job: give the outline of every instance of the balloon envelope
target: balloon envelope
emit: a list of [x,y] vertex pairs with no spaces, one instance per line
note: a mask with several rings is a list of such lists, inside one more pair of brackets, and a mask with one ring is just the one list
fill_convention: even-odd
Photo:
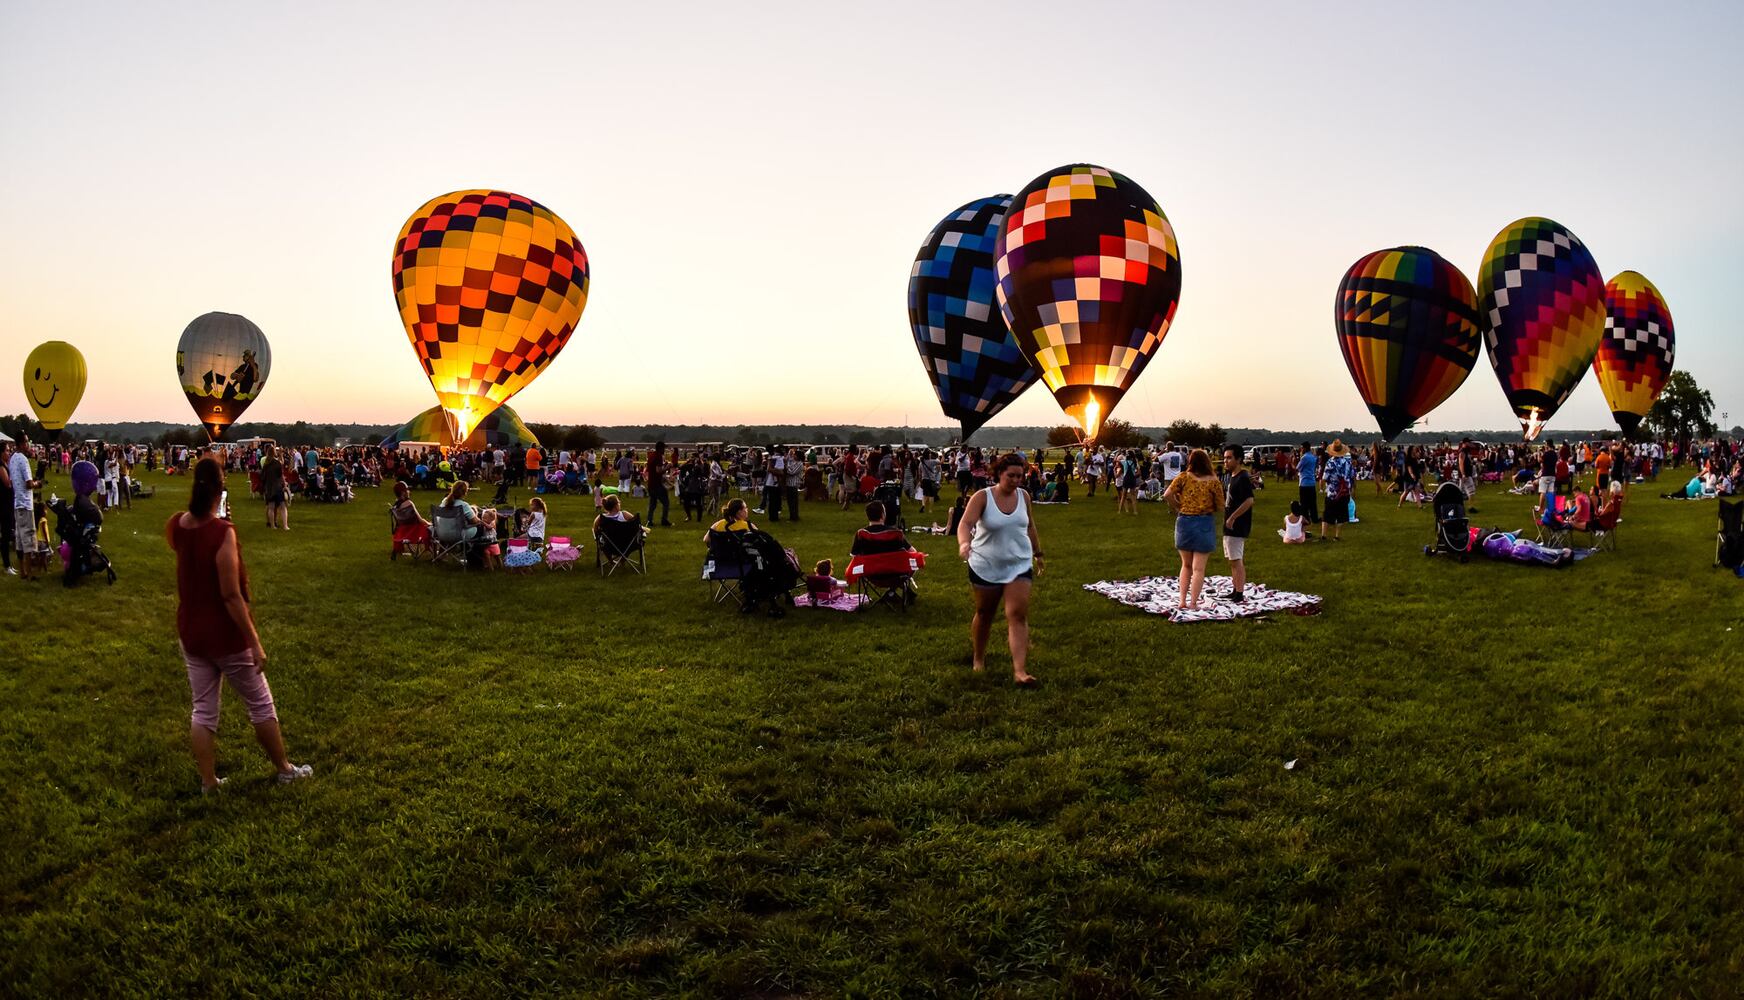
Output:
[[456,439],[464,441],[484,418],[535,379],[569,340],[585,306],[590,281],[587,255],[567,223],[544,206],[514,193],[483,189],[452,192],[429,201],[408,219],[396,240],[392,269],[393,287],[407,335],[443,407],[455,418]]
[[1658,289],[1644,276],[1634,271],[1625,271],[1612,278],[1605,286],[1606,328],[1593,364],[1602,390],[1617,423],[1625,433],[1632,433],[1664,388],[1674,365],[1675,339],[1671,315]]
[[86,387],[87,371],[82,353],[72,345],[63,341],[50,341],[36,346],[26,358],[23,371],[25,393],[38,420],[45,430],[58,433],[72,416]]
[[1504,228],[1490,244],[1479,270],[1478,298],[1486,324],[1485,340],[1492,365],[1528,441],[1536,438],[1543,425],[1568,398],[1592,364],[1603,334],[1605,320],[1604,281],[1590,250],[1564,226],[1544,218],[1528,216]]
[[[508,405],[499,407],[477,425],[460,447],[472,450],[501,447],[506,448],[516,444],[524,446],[539,446],[539,440]],[[445,445],[452,439],[451,416],[440,406],[434,406],[408,421],[381,443],[385,446],[409,442],[434,442]]]
[[960,207],[935,226],[915,258],[908,288],[908,314],[916,345],[945,415],[960,422],[964,440],[1033,384],[1037,373],[1012,336],[995,301],[994,248],[1011,196],[1002,194],[976,200]]
[[1036,178],[1016,195],[1000,230],[995,252],[998,301],[1011,332],[1063,409],[1092,439],[1164,339],[1178,305],[1182,282],[1175,232],[1155,200],[1141,187],[1123,175],[1099,166],[1080,164],[1060,167]]
[[1335,305],[1335,320],[1340,348],[1355,385],[1388,441],[1450,397],[1465,380],[1480,354],[1481,329],[1474,288],[1458,269],[1434,251],[1419,247],[1400,247],[1368,253],[1353,264],[1341,280]]
[[186,327],[177,346],[177,372],[183,391],[211,440],[219,440],[227,427],[234,423],[263,390],[271,370],[271,348],[260,328],[243,316],[214,311],[198,317]]

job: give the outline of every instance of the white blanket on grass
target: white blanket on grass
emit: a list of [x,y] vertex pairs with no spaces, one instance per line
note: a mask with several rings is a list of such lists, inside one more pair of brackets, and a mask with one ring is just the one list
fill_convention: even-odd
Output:
[[1244,593],[1245,600],[1237,602],[1228,599],[1233,590],[1231,577],[1225,576],[1207,577],[1204,582],[1199,609],[1185,611],[1179,607],[1178,578],[1172,577],[1144,577],[1133,581],[1102,581],[1083,585],[1085,589],[1149,613],[1160,615],[1174,622],[1226,621],[1244,617],[1255,617],[1283,610],[1302,615],[1319,613],[1321,598],[1316,595],[1272,590],[1264,585],[1249,582]]

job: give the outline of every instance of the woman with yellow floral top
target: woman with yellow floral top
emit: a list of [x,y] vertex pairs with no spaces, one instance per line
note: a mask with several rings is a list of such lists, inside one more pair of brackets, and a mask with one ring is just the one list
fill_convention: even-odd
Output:
[[1176,513],[1175,541],[1181,560],[1179,583],[1179,607],[1190,610],[1198,608],[1208,559],[1216,543],[1214,514],[1223,508],[1223,486],[1214,472],[1207,451],[1195,448],[1189,455],[1186,472],[1172,480],[1163,496]]

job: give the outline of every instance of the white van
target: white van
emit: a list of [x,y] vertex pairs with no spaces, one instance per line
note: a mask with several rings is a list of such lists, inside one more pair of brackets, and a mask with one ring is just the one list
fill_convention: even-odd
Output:
[[1248,466],[1260,468],[1271,468],[1275,466],[1276,458],[1278,452],[1291,453],[1300,445],[1272,443],[1252,446],[1247,449],[1244,460]]

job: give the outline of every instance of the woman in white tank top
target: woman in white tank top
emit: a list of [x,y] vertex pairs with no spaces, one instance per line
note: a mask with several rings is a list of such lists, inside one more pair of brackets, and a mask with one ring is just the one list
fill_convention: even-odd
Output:
[[959,554],[968,564],[975,610],[972,626],[973,670],[984,670],[986,647],[994,617],[1003,598],[1015,683],[1028,688],[1039,683],[1026,669],[1029,640],[1027,616],[1032,577],[1042,569],[1042,555],[1031,514],[1028,494],[1020,488],[1026,463],[1015,455],[1006,455],[994,465],[994,486],[977,492],[968,503],[958,527]]

